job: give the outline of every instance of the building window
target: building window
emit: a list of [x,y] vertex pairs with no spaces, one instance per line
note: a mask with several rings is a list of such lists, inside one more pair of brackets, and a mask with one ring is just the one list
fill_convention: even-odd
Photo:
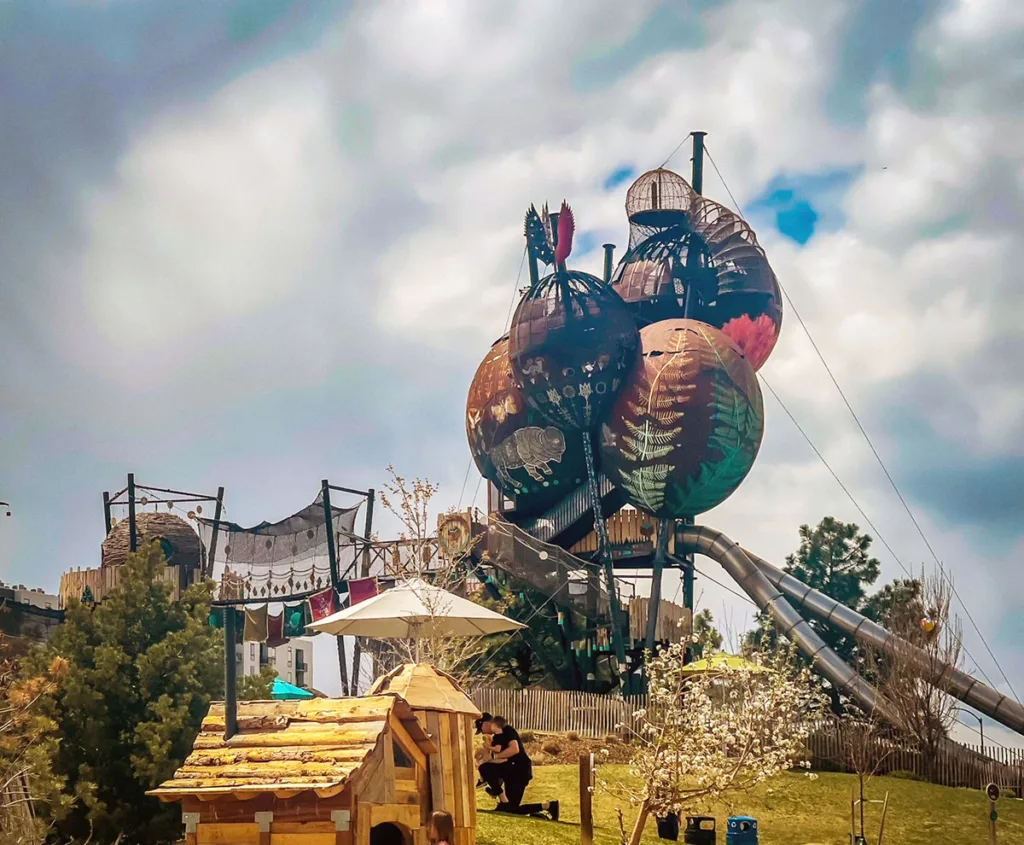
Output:
[[256,661],[256,643],[250,643],[250,661]]
[[302,649],[297,648],[295,652],[295,684],[300,687],[305,687],[305,676],[307,667],[304,661],[304,653]]
[[288,646],[287,657],[287,665],[290,669],[292,666],[292,658],[293,648],[290,646]]

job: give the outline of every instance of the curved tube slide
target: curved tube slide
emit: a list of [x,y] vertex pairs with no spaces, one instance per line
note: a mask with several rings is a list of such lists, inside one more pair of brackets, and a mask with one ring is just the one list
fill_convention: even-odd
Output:
[[864,645],[891,653],[899,647],[904,654],[910,648],[922,676],[951,695],[1016,732],[1024,734],[1024,706],[952,666],[934,660],[925,652],[901,641],[883,627],[744,550],[720,532],[700,525],[683,528],[681,539],[685,546],[718,562],[760,609],[770,612],[779,629],[810,659],[819,673],[852,696],[860,706],[893,723],[891,706],[879,693],[827,646],[790,604],[790,598],[813,616],[855,638]]
[[832,650],[790,604],[779,588],[770,581],[740,546],[720,532],[702,526],[688,526],[683,529],[681,539],[683,545],[718,562],[761,609],[770,613],[781,633],[793,642],[811,661],[815,671],[841,690],[846,692],[866,711],[876,714],[890,723],[897,722],[890,703]]
[[748,556],[772,584],[790,599],[807,610],[811,615],[853,637],[863,645],[881,651],[891,653],[898,647],[901,654],[910,655],[914,660],[916,669],[933,684],[949,694],[1016,732],[1024,734],[1024,708],[1018,702],[954,667],[939,661],[922,650],[904,642],[881,626],[817,590],[808,587],[800,581],[748,552]]

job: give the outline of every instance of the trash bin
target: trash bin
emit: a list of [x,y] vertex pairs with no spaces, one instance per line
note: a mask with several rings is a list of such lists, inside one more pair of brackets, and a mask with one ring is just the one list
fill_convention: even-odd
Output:
[[671,813],[664,817],[657,818],[657,829],[659,838],[664,840],[677,841],[680,829],[679,818],[676,813]]
[[735,816],[729,818],[727,822],[727,836],[726,841],[727,845],[758,845],[757,819],[746,816]]
[[704,816],[688,816],[683,840],[686,845],[716,845],[716,823],[714,817]]
[[657,839],[667,839],[673,842],[679,842],[679,817],[676,813],[672,812],[665,816],[657,819]]

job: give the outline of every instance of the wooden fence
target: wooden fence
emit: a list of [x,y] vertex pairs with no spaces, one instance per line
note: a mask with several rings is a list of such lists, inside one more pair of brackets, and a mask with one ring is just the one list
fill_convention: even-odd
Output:
[[[65,608],[72,598],[80,600],[87,586],[90,590],[94,601],[100,602],[119,585],[121,566],[110,566],[105,568],[69,570],[61,575],[59,590],[59,607]],[[179,601],[187,575],[180,566],[164,566],[157,576],[158,582],[169,583],[172,589],[172,600]]]
[[470,697],[482,711],[503,716],[518,729],[549,733],[562,733],[574,731],[584,737],[599,738],[617,731],[616,725],[631,724],[633,711],[640,705],[633,702],[593,693],[538,689],[517,690],[488,688],[477,688],[469,691]]
[[[583,737],[600,738],[612,733],[622,733],[621,725],[631,730],[635,727],[633,712],[647,706],[647,697],[643,695],[628,696],[624,699],[592,693],[538,689],[514,690],[476,687],[468,692],[480,710],[504,716],[520,731],[527,730],[543,733],[563,733],[574,731]],[[955,743],[952,750],[941,751],[936,767],[936,781],[943,786],[981,788],[992,781],[1024,798],[1024,749],[987,745],[983,750],[978,746]],[[846,738],[841,728],[830,721],[817,728],[808,739],[808,752],[812,768],[821,771],[853,772],[845,761]],[[875,759],[884,758],[876,774],[909,773],[920,779],[927,779],[925,762],[920,752],[880,737],[871,741],[878,744]]]

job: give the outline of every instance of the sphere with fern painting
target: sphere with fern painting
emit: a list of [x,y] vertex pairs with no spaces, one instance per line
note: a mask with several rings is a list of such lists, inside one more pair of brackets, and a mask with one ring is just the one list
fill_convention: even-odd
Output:
[[648,325],[640,333],[642,362],[632,373],[599,431],[603,472],[625,492],[630,504],[664,519],[698,516],[723,502],[737,489],[752,468],[763,437],[763,399],[754,369],[737,343],[720,330],[696,320],[672,319]]

